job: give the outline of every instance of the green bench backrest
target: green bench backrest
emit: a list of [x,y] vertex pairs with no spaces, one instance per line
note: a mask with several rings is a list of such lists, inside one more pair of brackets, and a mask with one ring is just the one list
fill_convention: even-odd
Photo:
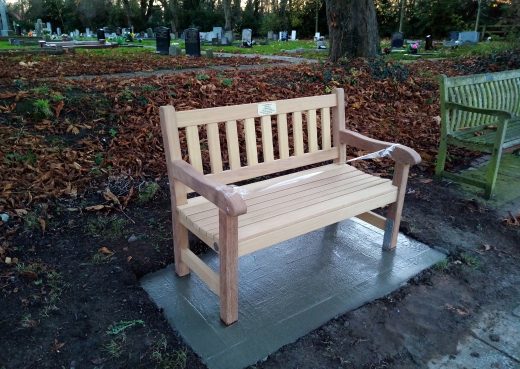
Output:
[[496,118],[492,116],[446,109],[445,102],[450,102],[457,103],[474,107],[499,110],[510,112],[516,116],[520,116],[520,70],[509,71],[476,75],[453,77],[441,76],[441,109],[442,121],[448,133],[457,130],[477,127],[495,122]]

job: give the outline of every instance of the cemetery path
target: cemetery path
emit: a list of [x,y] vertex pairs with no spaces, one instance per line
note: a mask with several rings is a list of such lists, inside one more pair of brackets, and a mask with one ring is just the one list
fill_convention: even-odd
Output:
[[222,57],[237,57],[252,58],[256,58],[272,60],[285,62],[294,64],[309,63],[318,63],[320,60],[298,57],[287,56],[279,55],[274,55],[252,54],[245,54],[223,53],[215,53],[215,56]]

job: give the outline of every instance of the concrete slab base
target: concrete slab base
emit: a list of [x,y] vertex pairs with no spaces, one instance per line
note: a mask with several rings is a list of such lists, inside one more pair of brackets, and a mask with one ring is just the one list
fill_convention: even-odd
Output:
[[[359,220],[349,220],[310,233],[243,257],[239,260],[239,322],[226,328],[219,320],[219,300],[194,274],[181,278],[175,276],[172,266],[144,277],[140,283],[156,304],[163,309],[168,321],[211,369],[227,369],[242,368],[263,359],[284,345],[290,343],[333,318],[389,293],[402,285],[411,277],[445,258],[443,254],[400,234],[397,249],[391,252],[381,250],[383,232]],[[218,267],[218,256],[212,252],[202,257],[215,271]]]

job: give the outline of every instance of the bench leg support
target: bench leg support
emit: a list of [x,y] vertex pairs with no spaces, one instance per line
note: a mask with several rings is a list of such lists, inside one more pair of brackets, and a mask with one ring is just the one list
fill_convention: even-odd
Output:
[[225,325],[230,325],[238,320],[238,287],[237,283],[238,253],[238,217],[228,216],[224,211],[219,211],[219,249],[220,271],[220,316]]
[[435,171],[436,176],[440,176],[444,173],[445,164],[447,156],[447,145],[446,138],[442,137],[441,138],[437,159]]
[[177,220],[174,214],[172,218],[174,239],[173,241],[174,245],[174,249],[175,269],[177,275],[181,277],[189,274],[190,272],[188,267],[182,260],[182,250],[189,249],[188,229],[184,226]]
[[397,243],[397,239],[398,235],[404,201],[409,170],[409,165],[399,163],[395,163],[395,170],[393,178],[393,185],[398,187],[397,201],[391,204],[388,210],[385,226],[385,231],[383,243],[383,249],[390,250],[394,249]]
[[497,138],[493,148],[492,156],[487,168],[486,179],[485,197],[488,199],[493,195],[494,190],[498,173],[499,166],[502,155],[502,146],[505,138],[506,128],[508,126],[504,123],[499,126],[497,133]]

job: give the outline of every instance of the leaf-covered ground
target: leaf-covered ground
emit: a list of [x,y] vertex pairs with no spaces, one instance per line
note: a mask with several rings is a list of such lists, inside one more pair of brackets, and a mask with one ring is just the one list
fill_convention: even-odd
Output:
[[[397,142],[414,147],[425,161],[413,172],[412,189],[405,218],[410,224],[410,233],[428,243],[448,245],[453,241],[442,237],[459,232],[448,230],[454,227],[472,236],[482,231],[480,223],[488,225],[482,239],[489,238],[488,244],[500,241],[501,249],[485,248],[511,279],[516,275],[509,269],[519,255],[511,253],[513,221],[494,224],[491,215],[459,199],[447,189],[430,180],[438,145],[439,127],[435,118],[439,113],[437,76],[442,73],[452,75],[520,68],[520,59],[516,51],[488,57],[430,62],[423,61],[404,66],[380,61],[353,61],[335,65],[276,66],[256,71],[204,71],[156,77],[113,79],[99,78],[77,81],[60,78],[59,63],[50,56],[44,73],[57,79],[38,81],[31,72],[26,79],[19,79],[15,58],[10,76],[3,79],[0,95],[0,213],[9,216],[0,223],[0,288],[3,314],[0,319],[0,368],[49,367],[148,367],[169,368],[204,367],[194,354],[171,332],[163,318],[138,286],[136,278],[172,262],[168,191],[158,112],[160,105],[171,104],[180,110],[325,94],[337,86],[345,89],[347,127],[379,139]],[[352,341],[348,349],[360,354],[350,359],[354,368],[373,367],[379,362],[392,367],[414,367],[413,350],[373,347],[366,349],[358,345],[363,326],[340,330],[348,316],[331,323],[271,357],[263,367],[279,367],[288,360],[296,367],[332,367],[344,362],[328,355],[340,355],[343,343]],[[420,297],[440,299],[451,306],[457,298],[468,309],[477,309],[489,292],[484,284],[490,273],[488,269],[473,271],[474,260],[461,254],[454,245],[448,274],[427,274],[426,281],[434,280],[439,296],[426,296],[421,282],[417,288]],[[353,315],[380,308],[391,309],[398,304],[411,310],[410,319],[418,308],[406,298],[407,290],[392,297],[400,301],[380,301]],[[466,321],[442,308],[431,313],[451,327],[456,334],[466,328]],[[102,73],[112,73],[117,63],[93,57],[86,65],[72,64],[84,73],[95,64]],[[450,165],[461,165],[472,153],[457,151],[452,155]],[[387,166],[362,162],[365,169],[386,175]],[[466,298],[474,288],[482,294],[482,301]],[[387,319],[385,312],[375,318],[367,312],[367,322]],[[454,287],[456,292],[448,299],[440,290]],[[431,218],[444,230],[442,236],[436,233]],[[502,263],[504,255],[511,258],[511,263]],[[468,217],[457,216],[471,209]]]

